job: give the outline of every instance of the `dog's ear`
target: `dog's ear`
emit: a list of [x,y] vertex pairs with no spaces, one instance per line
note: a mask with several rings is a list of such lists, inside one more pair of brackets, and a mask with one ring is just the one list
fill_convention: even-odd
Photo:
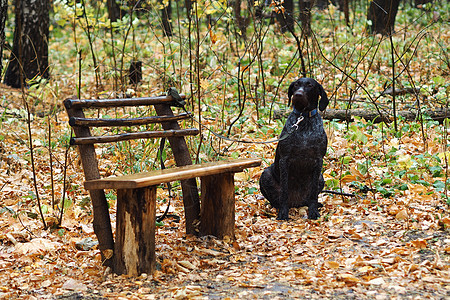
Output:
[[293,97],[293,87],[295,82],[291,83],[288,89],[288,107],[290,107],[291,101],[292,95]]
[[325,91],[323,87],[319,84],[320,95],[321,97],[319,104],[319,109],[320,111],[324,111],[328,104],[329,104],[329,100]]

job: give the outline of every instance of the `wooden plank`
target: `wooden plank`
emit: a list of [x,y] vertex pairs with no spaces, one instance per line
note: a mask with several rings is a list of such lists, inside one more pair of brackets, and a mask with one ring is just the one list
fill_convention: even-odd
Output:
[[[64,102],[66,109],[75,108],[100,108],[115,107],[138,106],[144,106],[162,104],[170,104],[174,101],[171,96],[157,96],[155,97],[127,98],[115,99],[66,99]],[[185,99],[186,95],[180,95],[182,99]]]
[[136,118],[119,118],[115,119],[95,118],[80,118],[74,117],[70,118],[69,123],[70,126],[101,127],[124,127],[145,125],[150,124],[176,121],[190,118],[190,114],[183,113],[173,116],[156,116]]
[[203,236],[208,235],[212,235],[222,239],[228,236],[231,240],[235,239],[234,229],[235,223],[235,200],[234,177],[234,173],[223,173],[215,175],[201,177],[201,211],[200,234]]
[[229,172],[232,173],[239,172],[246,168],[255,167],[261,165],[261,159],[257,158],[245,158],[232,160],[191,165],[161,170],[155,170],[150,172],[146,172],[116,177],[111,177],[88,181],[83,184],[87,190],[96,189],[119,189],[136,188],[155,185],[185,179],[212,175]]
[[196,128],[191,128],[187,129],[174,130],[162,131],[148,131],[129,133],[124,133],[116,135],[101,136],[81,137],[72,138],[70,141],[70,145],[81,145],[101,143],[107,143],[123,141],[128,140],[148,138],[176,137],[183,136],[190,136],[197,135],[200,131]]
[[116,234],[114,257],[114,266],[113,271],[117,274],[126,274],[132,276],[137,276],[143,273],[152,274],[155,269],[156,256],[155,255],[155,232],[156,210],[156,186],[146,187],[147,188],[120,190],[117,191]]

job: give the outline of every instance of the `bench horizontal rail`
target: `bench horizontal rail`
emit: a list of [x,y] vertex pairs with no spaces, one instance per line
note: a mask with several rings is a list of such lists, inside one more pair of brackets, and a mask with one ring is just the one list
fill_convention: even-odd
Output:
[[261,165],[261,159],[257,158],[242,158],[244,159],[239,159],[198,164],[166,169],[121,176],[104,178],[96,180],[86,181],[83,186],[88,190],[103,189],[132,189],[156,185],[169,182],[188,179],[190,178],[206,176],[229,172],[233,173],[240,172],[246,168],[255,167]]
[[145,125],[157,123],[170,122],[177,121],[190,118],[190,114],[183,113],[173,116],[157,116],[134,118],[117,118],[113,119],[99,118],[89,118],[71,117],[69,121],[69,126],[99,127],[124,127]]
[[124,133],[116,135],[98,136],[83,137],[75,138],[71,138],[70,143],[72,145],[82,145],[102,143],[106,143],[123,141],[136,139],[151,138],[164,138],[186,136],[190,136],[197,135],[200,131],[196,128],[190,128],[188,129],[173,130],[157,131],[148,131],[129,133]]
[[[170,96],[157,96],[155,97],[127,98],[113,99],[65,99],[64,104],[67,109],[76,108],[100,108],[115,107],[138,106],[142,106],[162,104],[169,104],[175,100]],[[180,95],[183,100],[187,97],[184,95]]]

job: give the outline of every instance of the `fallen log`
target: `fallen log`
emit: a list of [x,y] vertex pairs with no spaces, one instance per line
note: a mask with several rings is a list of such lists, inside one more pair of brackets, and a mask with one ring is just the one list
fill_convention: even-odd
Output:
[[[382,111],[382,117],[378,112],[373,110],[363,109],[351,109],[347,110],[341,109],[328,109],[321,113],[323,119],[329,120],[354,121],[355,117],[363,118],[367,120],[373,121],[374,123],[378,123],[382,121],[389,123],[393,121],[393,116],[392,112],[388,111]],[[445,109],[440,109],[436,110],[426,110],[422,111],[422,115],[431,118],[432,120],[439,121],[441,124],[445,118],[450,118],[450,111]],[[412,121],[417,120],[419,115],[417,110],[411,110],[409,111],[398,111],[396,115],[402,117],[408,121]],[[282,110],[274,110],[273,117],[275,119],[282,119],[288,116],[291,110],[280,109]]]

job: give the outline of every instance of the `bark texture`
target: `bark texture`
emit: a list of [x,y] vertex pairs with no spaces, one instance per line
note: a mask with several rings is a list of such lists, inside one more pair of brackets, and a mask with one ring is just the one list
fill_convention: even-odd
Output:
[[400,0],[376,0],[371,2],[368,11],[368,18],[371,22],[371,24],[368,28],[369,32],[375,34],[379,33],[383,35],[388,35],[395,30],[394,29],[395,20],[399,5]]
[[311,35],[311,10],[314,4],[314,0],[300,0],[299,2],[300,18],[302,29],[304,35],[309,36]]
[[117,0],[107,0],[107,4],[108,14],[111,21],[111,22],[115,22],[120,19],[127,13],[123,11],[120,6],[116,1]]
[[117,213],[116,234],[114,262],[114,272],[117,274],[127,274],[131,276],[137,276],[143,273],[150,274],[154,273],[156,260],[155,253],[155,232],[156,210],[156,187],[152,186],[148,188],[117,190]]
[[171,1],[169,0],[165,6],[163,1],[161,1],[163,6],[164,6],[161,10],[162,16],[161,21],[162,19],[163,31],[165,36],[171,36],[173,35],[171,23],[172,16],[172,12]]
[[49,12],[50,4],[49,0],[16,0],[15,9],[16,18],[15,19],[15,27],[13,48],[8,67],[6,71],[4,83],[10,86],[17,88],[27,84],[26,81],[35,79],[38,77],[49,79],[48,58],[49,17]]
[[8,1],[6,0],[0,0],[0,75],[2,74],[3,66],[2,62],[3,54],[3,50],[5,43],[5,34],[4,30],[7,17],[7,9]]
[[231,239],[235,239],[234,229],[235,219],[235,200],[234,177],[234,173],[225,173],[216,175],[206,176],[201,178],[202,199],[201,200],[201,236],[212,235],[222,239],[227,236]]

